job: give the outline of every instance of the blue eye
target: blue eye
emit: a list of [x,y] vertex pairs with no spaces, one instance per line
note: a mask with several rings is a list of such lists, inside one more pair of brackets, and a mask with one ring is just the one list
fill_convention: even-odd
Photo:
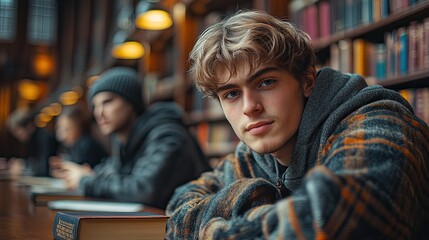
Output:
[[265,80],[260,83],[260,87],[265,87],[269,86],[273,84],[275,80],[271,79],[267,79]]
[[225,94],[225,98],[230,99],[237,97],[239,94],[239,92],[237,91],[231,91]]

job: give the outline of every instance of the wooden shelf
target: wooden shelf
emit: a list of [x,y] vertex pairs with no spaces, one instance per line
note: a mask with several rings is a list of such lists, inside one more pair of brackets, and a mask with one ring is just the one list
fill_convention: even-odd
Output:
[[331,44],[336,42],[342,39],[351,39],[359,37],[379,38],[383,36],[384,32],[390,31],[398,28],[404,25],[404,23],[420,20],[428,16],[429,8],[429,1],[425,1],[417,4],[408,8],[404,10],[390,15],[386,18],[380,21],[356,27],[356,28],[334,33],[328,37],[316,39],[313,41],[313,45],[316,50],[321,49],[328,48]]
[[429,69],[423,69],[425,70],[421,70],[404,75],[399,76],[390,78],[383,80],[377,82],[377,84],[393,89],[397,89],[395,90],[406,88],[410,88],[429,87]]

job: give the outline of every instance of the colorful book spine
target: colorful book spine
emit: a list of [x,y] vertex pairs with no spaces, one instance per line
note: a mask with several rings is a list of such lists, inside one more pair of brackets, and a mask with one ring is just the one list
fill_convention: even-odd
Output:
[[387,66],[386,62],[387,58],[386,53],[386,45],[382,43],[378,44],[376,44],[376,78],[379,80],[384,80],[386,77]]
[[356,73],[362,76],[366,76],[365,62],[365,41],[362,39],[357,39],[353,40],[353,65],[354,73]]
[[408,35],[405,27],[402,27],[398,29],[399,45],[399,73],[402,74],[406,74],[408,71]]
[[319,13],[318,15],[320,20],[319,23],[319,37],[321,37],[321,38],[330,36],[331,32],[331,6],[329,2],[327,1],[321,1],[319,4],[319,9],[318,7]]

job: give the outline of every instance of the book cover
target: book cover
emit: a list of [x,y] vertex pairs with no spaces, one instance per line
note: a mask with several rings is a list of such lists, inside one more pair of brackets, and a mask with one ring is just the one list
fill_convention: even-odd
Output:
[[79,191],[40,191],[34,189],[34,190],[30,191],[30,199],[33,204],[37,206],[46,206],[50,201],[63,200],[81,200],[86,199],[86,198],[83,192]]
[[58,240],[99,239],[114,239],[118,240],[123,239],[165,239],[166,224],[168,217],[164,215],[147,212],[122,213],[114,212],[58,212],[55,217],[52,230],[54,239]]

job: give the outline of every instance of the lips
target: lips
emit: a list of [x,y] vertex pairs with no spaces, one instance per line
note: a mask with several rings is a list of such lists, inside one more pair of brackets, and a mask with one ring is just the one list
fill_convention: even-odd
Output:
[[245,131],[250,133],[254,135],[257,135],[262,134],[268,132],[271,128],[271,124],[274,122],[272,121],[258,121],[260,122],[253,123],[248,125],[245,129]]
[[108,124],[108,122],[106,121],[99,121],[98,124],[99,126],[103,126]]

